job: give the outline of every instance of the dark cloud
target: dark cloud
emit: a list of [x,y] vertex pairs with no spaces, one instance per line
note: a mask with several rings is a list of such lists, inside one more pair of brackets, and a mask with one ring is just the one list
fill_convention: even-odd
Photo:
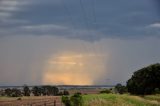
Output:
[[[14,6],[16,12],[11,12],[11,16],[8,20],[2,21],[0,26],[3,30],[3,32],[7,32],[6,34],[1,32],[1,36],[5,36],[10,35],[8,31],[15,35],[19,34],[24,35],[50,35],[63,36],[67,38],[74,38],[86,40],[94,39],[94,40],[98,39],[107,38],[118,38],[122,39],[127,38],[139,38],[151,36],[158,37],[159,33],[156,29],[147,29],[145,28],[151,24],[158,23],[159,21],[159,14],[157,14],[157,9],[154,1],[146,0],[140,0],[142,1],[137,0],[131,1],[125,0],[121,1],[111,0],[94,1],[86,0],[82,0],[82,2],[80,5],[80,1],[71,0],[67,1],[63,0],[58,1],[58,0],[51,1],[49,0],[45,1],[41,0],[37,2],[37,0],[32,0],[34,1],[29,0],[27,5],[21,6],[18,8],[16,8],[16,5],[11,5],[13,9]],[[59,30],[52,28],[47,27],[50,29],[44,28],[45,29],[27,30],[21,29],[21,27],[26,26],[42,26],[47,24],[51,25],[50,24],[68,27],[66,30]],[[27,23],[21,23],[16,20],[27,21]],[[98,33],[98,35],[92,33],[94,32]],[[14,20],[18,22],[13,23]],[[80,33],[81,31],[87,33]],[[12,18],[12,24],[10,21]],[[11,32],[14,30],[15,33]],[[22,11],[18,11],[18,9],[21,10]],[[84,34],[85,36],[81,35]],[[16,1],[18,0],[13,0]]]

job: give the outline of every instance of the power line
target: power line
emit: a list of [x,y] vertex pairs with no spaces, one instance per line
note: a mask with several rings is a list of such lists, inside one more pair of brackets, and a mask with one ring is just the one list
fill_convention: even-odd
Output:
[[[91,0],[92,4],[92,8],[93,20],[93,25],[95,30],[98,30],[98,26],[96,12],[96,7],[95,3],[96,5],[96,0]],[[98,49],[99,47],[98,52],[99,50],[102,54],[103,50],[102,45],[100,43],[99,45]],[[98,38],[98,34],[97,37],[95,38]]]
[[[66,4],[64,0],[61,0],[61,1],[63,5],[64,9],[66,12],[68,16],[68,18],[70,21],[72,25],[72,30],[74,35],[79,35],[78,33],[77,31],[76,33],[74,27],[75,29],[76,25],[72,17],[73,17],[69,10],[69,9]],[[81,44],[81,48],[83,48],[85,52],[86,51],[90,51],[91,50],[87,50],[87,46],[82,42]],[[82,50],[83,49],[81,49],[81,50]]]
[[[94,42],[94,39],[92,34],[94,34],[90,31],[92,30],[90,29],[88,20],[86,11],[85,10],[84,4],[83,4],[82,0],[80,0],[80,6],[82,10],[82,14],[83,14],[85,26],[87,31],[90,35],[89,37],[91,42]],[[93,45],[93,53],[94,51],[96,55],[97,53],[97,51],[94,44]]]

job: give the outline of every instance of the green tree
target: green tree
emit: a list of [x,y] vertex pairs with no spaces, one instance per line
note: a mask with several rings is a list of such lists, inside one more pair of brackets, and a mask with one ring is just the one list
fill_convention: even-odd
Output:
[[47,94],[47,90],[45,86],[41,86],[41,94],[44,96],[48,95]]
[[34,95],[35,96],[40,96],[41,94],[41,88],[40,88],[36,86],[32,88],[32,92]]
[[5,95],[10,97],[12,94],[12,90],[10,88],[6,88],[8,89],[5,89]]
[[5,91],[4,90],[0,90],[0,96],[5,96]]
[[43,86],[43,93],[49,96],[58,95],[59,91],[59,89],[57,87],[53,86]]
[[127,85],[128,91],[129,92],[132,94],[136,94],[141,95],[150,94],[154,93],[155,89],[156,88],[160,89],[160,64],[158,63],[156,64],[154,64],[147,67],[145,67],[135,72],[134,73],[131,78],[127,81]]
[[83,99],[80,93],[77,93],[72,96],[70,97],[68,96],[64,96],[63,94],[62,98],[62,102],[66,105],[64,106],[82,106],[83,104]]
[[119,83],[115,86],[115,90],[120,94],[122,94],[127,92],[127,88],[121,84]]
[[65,106],[71,106],[71,102],[69,97],[67,96],[62,96],[62,102],[63,102]]
[[56,87],[52,86],[51,87],[50,86],[48,90],[51,96],[56,95],[58,95],[59,91],[60,90]]
[[12,93],[11,96],[14,97],[21,97],[22,96],[22,92],[18,89],[14,89],[16,88],[12,89]]
[[63,93],[63,95],[69,95],[69,92],[66,90],[64,90]]
[[83,100],[81,94],[77,93],[73,95],[73,97],[72,95],[70,99],[72,106],[82,106],[83,104]]
[[31,91],[30,90],[28,86],[26,84],[23,88],[24,97],[25,96],[30,96]]

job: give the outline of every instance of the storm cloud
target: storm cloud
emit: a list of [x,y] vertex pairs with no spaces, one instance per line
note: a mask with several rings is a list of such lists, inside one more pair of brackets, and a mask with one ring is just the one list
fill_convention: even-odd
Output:
[[[36,84],[115,84],[119,82],[124,83],[132,74],[136,70],[146,65],[159,62],[160,58],[160,48],[158,47],[160,39],[160,25],[159,2],[156,0],[123,0],[121,1],[113,0],[46,0],[0,0],[0,85],[6,84],[9,85]],[[71,82],[73,78],[76,82]],[[81,79],[84,76],[85,81]],[[67,57],[69,58],[62,58]]]

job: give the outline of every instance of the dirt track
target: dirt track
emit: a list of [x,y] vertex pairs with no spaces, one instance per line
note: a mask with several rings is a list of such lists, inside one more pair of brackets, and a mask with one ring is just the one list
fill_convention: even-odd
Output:
[[62,102],[61,101],[61,97],[55,96],[52,96],[48,97],[34,97],[33,99],[33,97],[25,99],[23,97],[22,100],[15,100],[17,99],[13,100],[5,100],[1,101],[0,99],[0,106],[64,106]]

